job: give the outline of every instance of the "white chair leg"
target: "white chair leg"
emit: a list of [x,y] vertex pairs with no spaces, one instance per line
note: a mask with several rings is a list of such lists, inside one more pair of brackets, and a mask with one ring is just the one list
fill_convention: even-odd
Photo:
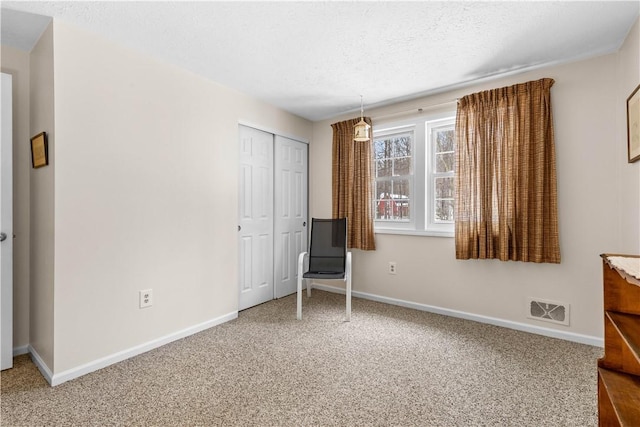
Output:
[[310,297],[311,297],[311,290],[313,281],[311,280],[306,280],[306,284],[307,296]]
[[304,270],[304,258],[307,252],[304,252],[299,255],[298,263],[297,288],[297,320],[302,320],[302,285]]
[[301,320],[302,318],[302,280],[303,280],[301,276],[298,277],[297,286],[297,320]]
[[351,294],[352,290],[351,275],[351,254],[349,251],[347,254],[346,277],[346,321],[350,321],[351,317]]
[[346,321],[350,321],[351,319],[351,282],[350,277],[347,281],[346,290]]

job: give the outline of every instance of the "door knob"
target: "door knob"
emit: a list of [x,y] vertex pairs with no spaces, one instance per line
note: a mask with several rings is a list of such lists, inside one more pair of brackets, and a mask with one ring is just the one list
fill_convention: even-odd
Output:
[[7,236],[4,232],[0,232],[0,242],[4,241],[5,239],[6,241]]
[[241,231],[241,227],[242,226],[238,225],[238,231]]
[[303,222],[303,227],[306,227],[307,223],[305,222],[307,221]]

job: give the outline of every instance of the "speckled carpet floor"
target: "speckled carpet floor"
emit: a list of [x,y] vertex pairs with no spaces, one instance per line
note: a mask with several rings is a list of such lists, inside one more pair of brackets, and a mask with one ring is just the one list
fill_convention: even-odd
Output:
[[15,358],[15,368],[1,372],[1,426],[192,426],[597,426],[596,361],[603,349],[355,298],[351,323],[343,322],[344,296],[314,290],[311,299],[304,298],[304,320],[295,321],[295,295],[242,311],[237,319],[53,388],[49,387],[27,355]]

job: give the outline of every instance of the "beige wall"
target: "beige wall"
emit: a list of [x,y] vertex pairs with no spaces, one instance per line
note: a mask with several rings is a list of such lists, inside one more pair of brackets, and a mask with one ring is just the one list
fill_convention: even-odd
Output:
[[14,231],[14,245],[13,274],[14,280],[13,299],[13,311],[14,315],[13,330],[13,348],[23,350],[29,345],[29,249],[30,229],[29,214],[30,210],[29,189],[29,179],[31,167],[30,149],[29,106],[29,53],[5,46],[1,46],[1,65],[2,72],[11,74],[13,78],[13,175],[14,196],[13,207]]
[[[15,162],[28,167],[15,167],[16,273],[14,348],[30,345],[53,375],[237,311],[237,123],[248,123],[291,136],[310,140],[312,123],[179,69],[116,46],[67,25],[57,23],[47,29],[31,54],[2,46],[2,70],[14,74],[16,141],[27,142],[15,150]],[[48,132],[51,166],[35,170],[30,168],[29,136],[42,131]],[[154,289],[154,307],[138,310],[138,290]]]
[[635,88],[640,84],[640,18],[632,28],[618,55],[618,70],[617,107],[616,116],[619,136],[616,140],[616,144],[619,149],[618,158],[622,166],[618,169],[619,175],[619,181],[627,183],[627,191],[620,195],[621,211],[620,232],[622,241],[621,250],[625,253],[633,253],[640,254],[640,203],[640,161],[630,164],[623,164],[628,157],[626,129],[626,101]]
[[54,324],[55,320],[54,263],[54,205],[55,189],[54,184],[56,164],[54,117],[54,35],[52,25],[49,25],[32,51],[30,58],[30,128],[32,136],[44,131],[48,134],[49,166],[31,170],[30,175],[30,313],[30,344],[50,371],[54,365]]
[[[55,373],[59,373],[238,310],[237,208],[238,204],[238,121],[248,122],[310,140],[312,123],[193,74],[120,47],[74,27],[55,22],[55,110],[56,131],[55,176]],[[152,308],[138,309],[138,290],[153,288],[154,303]]]
[[[556,265],[480,260],[456,261],[453,238],[388,235],[376,234],[377,251],[373,252],[354,251],[354,290],[375,295],[528,325],[599,338],[603,335],[602,317],[601,262],[598,254],[605,252],[637,252],[639,247],[638,164],[629,167],[626,162],[626,140],[619,122],[618,53],[607,56],[498,79],[437,95],[364,112],[374,118],[399,112],[414,108],[440,104],[477,91],[548,77],[555,79],[552,96],[556,135],[560,237],[562,264]],[[331,216],[331,123],[358,115],[353,114],[314,123],[313,143],[310,148],[310,214],[318,217]],[[527,319],[526,307],[527,296],[571,304],[570,327]],[[636,50],[629,60],[629,86],[637,85],[637,24],[625,49]],[[387,275],[388,261],[397,261],[397,276]]]

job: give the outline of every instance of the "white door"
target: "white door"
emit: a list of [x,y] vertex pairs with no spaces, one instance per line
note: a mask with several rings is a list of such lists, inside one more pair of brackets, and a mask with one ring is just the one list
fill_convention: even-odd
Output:
[[13,246],[12,197],[12,75],[1,73],[1,129],[0,152],[0,234],[0,286],[0,366],[2,370],[13,367],[13,295],[12,254]]
[[273,171],[273,135],[256,129],[240,126],[239,131],[240,139],[239,213],[239,278],[240,284],[239,311],[272,299],[274,295],[273,274]]
[[275,297],[279,298],[296,292],[297,280],[297,259],[299,254],[307,249],[307,180],[308,148],[307,144],[276,135],[275,144],[275,220],[274,228],[275,244],[274,254],[275,260]]

